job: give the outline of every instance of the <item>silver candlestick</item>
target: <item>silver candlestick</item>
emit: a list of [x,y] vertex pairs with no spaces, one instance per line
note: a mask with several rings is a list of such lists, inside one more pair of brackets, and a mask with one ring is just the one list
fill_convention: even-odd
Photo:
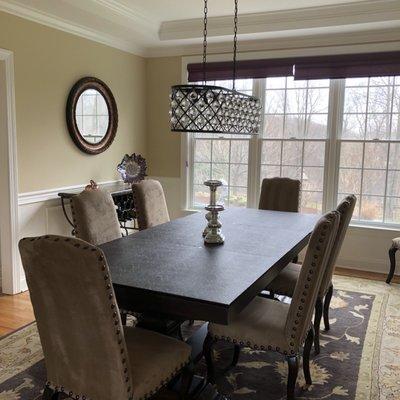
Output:
[[222,182],[218,180],[209,180],[203,183],[210,188],[210,204],[204,208],[209,212],[205,215],[208,222],[207,227],[203,230],[204,242],[208,244],[223,244],[225,239],[223,234],[221,232],[221,228],[222,226],[218,219],[218,213],[224,210],[224,206],[216,203],[216,193],[217,187],[222,186]]

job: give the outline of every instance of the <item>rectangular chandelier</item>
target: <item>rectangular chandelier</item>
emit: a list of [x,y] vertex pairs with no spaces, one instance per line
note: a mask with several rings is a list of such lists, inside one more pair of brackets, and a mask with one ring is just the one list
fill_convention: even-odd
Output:
[[261,120],[261,108],[260,101],[255,97],[232,90],[217,86],[203,85],[176,85],[171,87],[170,102],[170,116],[171,130],[177,132],[195,132],[229,134],[236,134],[253,135],[258,134]]

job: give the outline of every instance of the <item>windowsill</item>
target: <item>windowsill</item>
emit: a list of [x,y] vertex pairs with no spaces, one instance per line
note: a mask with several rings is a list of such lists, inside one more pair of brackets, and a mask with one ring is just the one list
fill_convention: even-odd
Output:
[[349,227],[353,230],[362,230],[381,231],[389,231],[398,232],[400,231],[400,227],[396,227],[391,225],[386,226],[382,225],[367,224],[357,223],[351,223]]

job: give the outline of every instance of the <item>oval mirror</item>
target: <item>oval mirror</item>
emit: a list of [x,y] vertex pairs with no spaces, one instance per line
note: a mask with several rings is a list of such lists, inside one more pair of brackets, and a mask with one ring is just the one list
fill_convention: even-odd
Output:
[[77,146],[86,153],[93,154],[97,154],[106,150],[114,140],[117,128],[118,120],[118,113],[115,100],[111,91],[105,83],[96,78],[91,77],[87,77],[78,81],[71,90],[68,98],[66,111],[67,125],[71,136]]

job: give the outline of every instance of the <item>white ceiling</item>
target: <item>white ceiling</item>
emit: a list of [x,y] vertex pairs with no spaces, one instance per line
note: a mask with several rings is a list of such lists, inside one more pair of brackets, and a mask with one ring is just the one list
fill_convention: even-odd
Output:
[[[0,0],[0,10],[4,11],[144,56],[154,56],[198,53],[201,49],[203,0]],[[239,0],[239,28],[240,50],[248,50],[274,48],[279,44],[289,46],[304,36],[321,41],[329,41],[330,35],[339,35],[345,33],[359,34],[374,31],[376,36],[400,40],[400,0]],[[209,22],[208,31],[211,51],[224,52],[231,50],[232,30],[233,0],[208,0],[209,14]]]

